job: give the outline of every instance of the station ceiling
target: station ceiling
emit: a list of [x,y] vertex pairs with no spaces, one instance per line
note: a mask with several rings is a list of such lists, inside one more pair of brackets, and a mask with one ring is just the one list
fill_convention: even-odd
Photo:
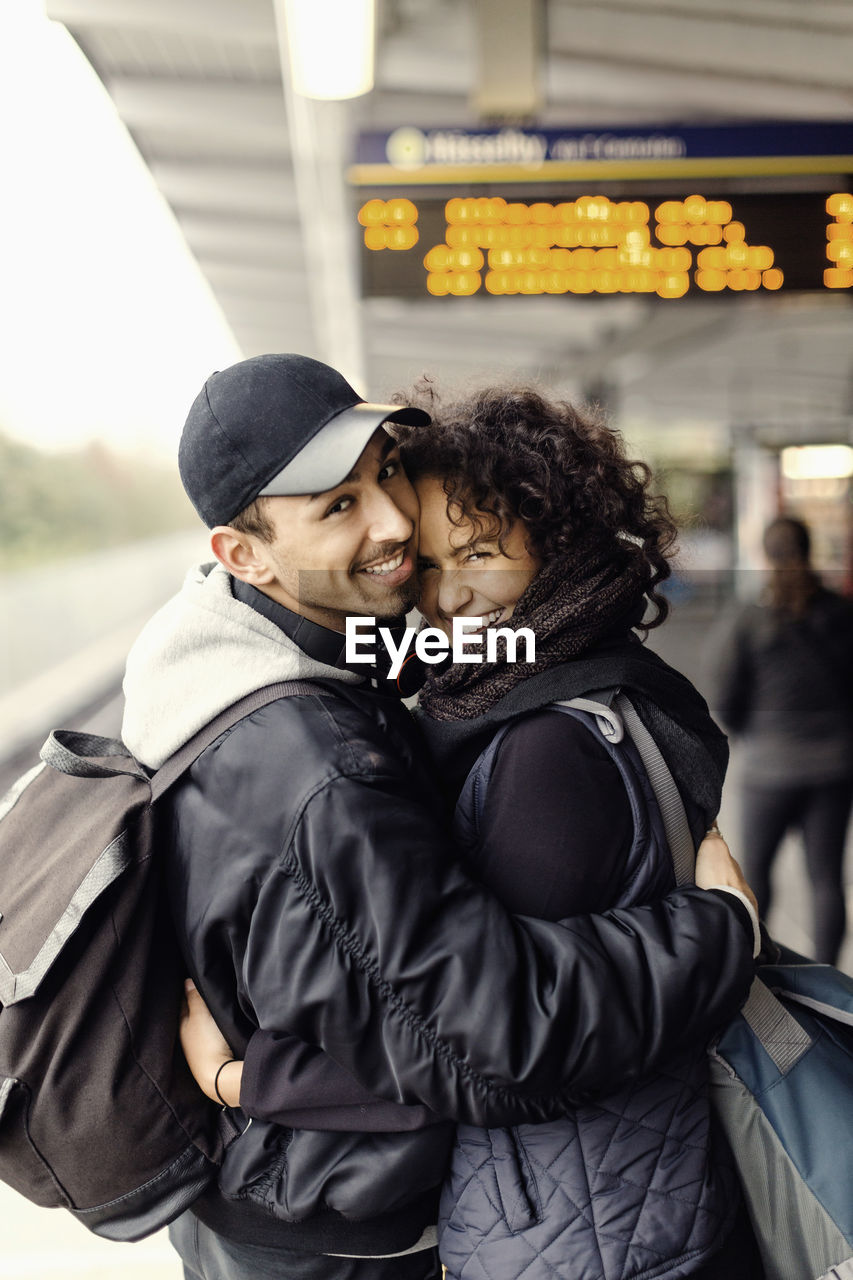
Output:
[[[295,349],[336,363],[375,399],[404,388],[426,370],[443,382],[500,376],[543,381],[564,393],[604,399],[629,432],[668,431],[725,442],[730,431],[752,433],[769,443],[853,438],[853,292],[659,301],[640,295],[600,298],[555,296],[455,299],[359,298],[356,282],[357,206],[343,179],[358,130],[392,130],[402,125],[471,129],[483,124],[477,103],[485,72],[476,52],[483,21],[500,25],[508,0],[380,0],[374,92],[346,103],[311,103],[292,94],[285,79],[274,0],[46,0],[48,15],[65,24],[101,78],[187,240],[245,355]],[[748,0],[541,0],[544,29],[537,126],[581,128],[765,121],[853,121],[853,7],[844,0]]]

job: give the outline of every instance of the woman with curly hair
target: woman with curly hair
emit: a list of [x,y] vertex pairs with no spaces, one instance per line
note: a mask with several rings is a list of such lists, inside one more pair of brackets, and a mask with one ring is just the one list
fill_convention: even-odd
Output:
[[[432,425],[399,429],[402,456],[419,498],[419,608],[429,624],[451,635],[455,618],[497,633],[495,659],[434,668],[420,696],[420,720],[455,811],[457,840],[473,868],[512,912],[553,921],[652,901],[670,891],[675,877],[663,822],[635,748],[626,738],[617,696],[626,693],[675,774],[697,846],[716,816],[727,756],[725,741],[690,683],[643,646],[638,634],[662,623],[669,607],[658,589],[667,577],[676,532],[664,498],[652,494],[649,467],[627,459],[621,437],[597,416],[527,388],[491,389],[444,404],[428,382],[405,400],[430,410]],[[603,1099],[579,1099],[577,1109],[559,1120],[491,1131],[459,1125],[439,1223],[440,1257],[452,1280],[676,1280],[745,1280],[761,1276],[730,1156],[710,1114],[704,1046],[699,1045]],[[423,1109],[372,1100],[326,1060],[308,1065],[307,1047],[261,1032],[250,1042],[245,1073],[234,1067],[219,1081],[223,1096],[253,1116],[287,1125],[324,1127],[318,1107],[333,1106],[326,1128],[351,1122],[364,1129],[431,1123]],[[208,1093],[228,1046],[215,1045],[202,1064],[196,1039],[184,1036],[191,1065]],[[535,635],[535,660],[507,661],[507,624]],[[655,1018],[654,1008],[637,1009],[637,1018]],[[196,994],[191,1021],[204,1017]]]

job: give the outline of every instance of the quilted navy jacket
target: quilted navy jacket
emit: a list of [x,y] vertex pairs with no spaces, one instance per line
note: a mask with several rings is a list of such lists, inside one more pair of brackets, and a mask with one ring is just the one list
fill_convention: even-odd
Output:
[[[449,1177],[442,1195],[439,1234],[440,1253],[450,1280],[654,1280],[687,1276],[701,1266],[731,1228],[740,1198],[727,1150],[717,1146],[709,1112],[706,1056],[701,1046],[678,1055],[662,1067],[592,1105],[581,1106],[559,1120],[489,1130],[460,1124]],[[636,749],[628,740],[614,741],[621,728],[617,717],[599,721],[587,712],[560,707],[600,738],[623,777],[634,817],[634,837],[625,867],[621,892],[613,906],[641,905],[667,893],[675,882],[672,863],[659,811]],[[500,730],[472,768],[457,807],[457,836],[476,865],[481,821],[487,805],[489,777],[503,739],[512,724]],[[566,812],[571,813],[571,783],[569,779]]]

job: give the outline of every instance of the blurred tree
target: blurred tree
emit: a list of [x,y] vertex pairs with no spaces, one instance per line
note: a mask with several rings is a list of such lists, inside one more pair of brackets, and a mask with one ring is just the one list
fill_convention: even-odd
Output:
[[79,451],[64,453],[47,453],[0,435],[0,570],[14,569],[162,534],[192,525],[196,517],[181,487],[177,472],[111,453],[104,445],[96,442]]

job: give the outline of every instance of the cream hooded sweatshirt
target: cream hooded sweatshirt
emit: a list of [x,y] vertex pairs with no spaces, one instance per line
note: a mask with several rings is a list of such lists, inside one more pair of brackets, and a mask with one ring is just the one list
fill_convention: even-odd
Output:
[[185,742],[223,710],[251,692],[280,681],[328,678],[347,683],[360,683],[363,679],[356,673],[326,665],[306,655],[281,629],[232,595],[230,574],[214,561],[189,570],[180,592],[164,605],[145,626],[129,652],[124,680],[125,710],[121,736],[129,749],[147,768],[156,769]]

